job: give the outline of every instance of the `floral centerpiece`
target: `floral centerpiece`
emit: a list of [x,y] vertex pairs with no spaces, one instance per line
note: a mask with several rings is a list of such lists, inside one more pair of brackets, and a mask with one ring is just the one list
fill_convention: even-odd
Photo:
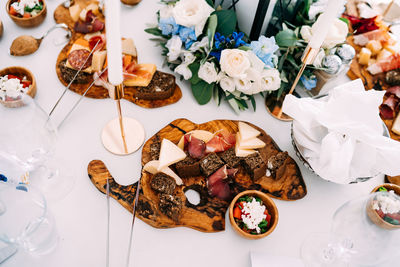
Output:
[[218,105],[224,98],[236,112],[249,108],[249,100],[255,110],[255,95],[279,89],[281,85],[280,74],[276,67],[278,62],[277,52],[279,48],[276,44],[274,37],[268,38],[262,36],[256,41],[249,42],[246,36],[237,29],[237,19],[234,9],[222,9],[221,6],[214,7],[214,0],[183,0],[169,1],[165,0],[161,3],[165,6],[158,11],[158,25],[144,31],[158,37],[153,39],[161,45],[168,66],[186,80],[190,81],[193,95],[199,104],[206,104],[214,97]]
[[[282,82],[280,89],[273,94],[278,99],[289,91],[296,76],[302,64],[301,58],[306,47],[313,34],[318,34],[313,31],[313,26],[323,11],[328,0],[312,0],[296,1],[284,0],[279,2],[275,8],[269,29],[269,32],[277,32],[275,37],[281,53],[278,65],[278,68],[281,74]],[[345,44],[348,33],[348,20],[340,17],[339,13],[337,20],[332,24],[327,37],[324,42],[313,64],[307,66],[300,80],[304,88],[309,91],[317,86],[317,77],[316,73],[326,73],[329,77],[337,74],[349,64],[355,55],[354,49],[349,45]]]

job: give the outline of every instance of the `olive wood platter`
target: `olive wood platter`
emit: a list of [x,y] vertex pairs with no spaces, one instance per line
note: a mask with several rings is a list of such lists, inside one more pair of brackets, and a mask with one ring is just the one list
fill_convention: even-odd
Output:
[[[142,170],[141,177],[141,188],[136,216],[153,227],[160,228],[187,227],[204,232],[216,232],[225,230],[225,214],[229,206],[230,202],[213,197],[208,194],[206,178],[203,176],[183,178],[184,185],[177,186],[174,193],[181,198],[183,204],[179,219],[173,220],[162,213],[158,208],[159,196],[150,188],[150,180],[152,175]],[[297,200],[302,198],[307,194],[306,186],[298,166],[292,158],[288,157],[276,173],[276,178],[264,176],[254,182],[241,166],[231,185],[232,196],[246,190],[259,190],[275,198],[283,200]],[[151,160],[150,145],[157,140],[168,139],[176,144],[185,133],[197,129],[213,132],[223,129],[235,134],[238,130],[238,121],[226,120],[216,120],[200,124],[196,124],[186,119],[177,119],[166,126],[153,136],[144,144],[142,152],[142,166]],[[127,186],[119,185],[114,179],[103,162],[99,160],[92,160],[88,166],[88,174],[91,181],[102,193],[106,192],[107,176],[110,184],[110,196],[117,200],[123,207],[132,212],[137,183]],[[266,143],[265,147],[258,150],[264,161],[281,151],[272,138],[257,126],[247,123],[261,132],[260,139]],[[197,206],[192,204],[186,199],[185,192],[190,189],[197,191],[200,195],[200,202]]]
[[[72,34],[70,42],[63,48],[58,56],[56,64],[56,72],[59,80],[64,86],[68,86],[69,83],[62,78],[61,71],[59,67],[60,62],[67,59],[67,54],[73,43],[79,38],[83,38],[84,34],[78,33],[74,31],[74,22],[70,16],[68,9],[61,4],[56,9],[54,13],[54,18],[57,23],[66,23],[71,30]],[[123,98],[139,106],[146,108],[156,108],[172,104],[178,102],[182,96],[181,88],[177,84],[172,96],[166,99],[158,100],[147,100],[139,99],[134,97],[136,88],[132,87],[124,87],[124,94]],[[108,90],[101,86],[94,85],[86,94],[85,96],[90,98],[101,99],[109,98],[109,94]],[[88,83],[83,84],[73,83],[68,89],[82,96],[94,79],[90,78]],[[86,6],[90,3],[96,1],[84,0],[77,0],[74,2],[82,5],[80,6]],[[98,15],[100,20],[104,21],[104,15]]]

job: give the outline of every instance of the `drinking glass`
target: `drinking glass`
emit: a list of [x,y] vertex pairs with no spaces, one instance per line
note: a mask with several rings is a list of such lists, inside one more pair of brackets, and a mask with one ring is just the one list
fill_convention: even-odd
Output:
[[56,246],[58,242],[58,238],[53,217],[48,209],[46,201],[43,195],[39,190],[32,186],[7,182],[0,182],[0,240],[10,246],[14,246],[19,249],[22,249],[33,255],[38,256],[46,254],[52,251]]
[[57,129],[52,123],[52,121],[40,106],[28,95],[22,95],[18,107],[11,108],[0,104],[0,137],[0,155],[4,158],[13,158],[25,171],[27,180],[22,182],[28,182],[40,187],[48,198],[60,198],[66,195],[72,188],[74,184],[74,176],[71,170],[62,170],[66,164],[60,165],[62,161],[55,152],[57,137]]
[[[334,214],[330,233],[315,233],[310,235],[304,242],[301,249],[301,255],[307,267],[316,266],[321,267],[330,266],[335,267],[360,265],[365,266],[377,266],[391,256],[396,254],[400,247],[400,230],[390,230],[383,228],[371,221],[367,214],[367,208],[371,200],[380,195],[387,194],[387,192],[377,192],[372,194],[353,200],[347,202],[338,209]],[[394,198],[400,201],[399,195],[393,195]]]

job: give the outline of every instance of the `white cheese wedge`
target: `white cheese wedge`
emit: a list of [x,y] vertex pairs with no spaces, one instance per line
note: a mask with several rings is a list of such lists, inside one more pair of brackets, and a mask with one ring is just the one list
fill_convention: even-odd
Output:
[[240,121],[238,125],[239,127],[239,131],[241,135],[241,139],[242,141],[246,141],[257,137],[257,136],[261,134],[261,132],[257,130],[245,123],[241,122]]
[[79,20],[79,16],[81,11],[81,9],[79,5],[80,4],[76,4],[72,5],[69,9],[69,12],[71,17],[74,22],[78,21]]
[[247,149],[240,149],[237,143],[235,146],[235,153],[237,157],[245,157],[250,155],[254,153],[256,153],[256,151],[255,150]]
[[169,140],[167,139],[163,139],[161,145],[159,160],[160,161],[158,169],[158,171],[160,171],[165,168],[186,158],[186,156],[185,152]]
[[103,50],[105,51],[97,51],[93,53],[92,62],[92,71],[97,72],[97,71],[101,71],[103,67],[104,63],[106,59],[107,53],[107,51]]
[[124,54],[131,55],[135,57],[137,56],[137,52],[136,47],[133,40],[134,39],[128,38],[121,41],[122,43],[122,53]]
[[91,9],[94,15],[98,15],[99,13],[99,8],[97,4],[93,3],[91,4],[90,4],[81,10],[81,11],[79,15],[79,19],[82,19],[80,20],[85,21],[86,19],[87,12]]
[[[159,161],[157,160],[154,160],[150,161],[144,165],[143,170],[144,170],[152,174],[154,174],[158,173]],[[166,174],[175,179],[176,184],[178,185],[182,185],[183,183],[182,179],[176,174],[168,167],[166,167],[159,172],[161,172]]]
[[100,36],[101,34],[101,32],[100,31],[96,31],[98,32],[90,33],[85,34],[83,38],[88,41],[93,37],[96,36]]
[[[206,143],[214,137],[214,134],[208,131],[202,130],[194,130],[189,132],[186,134],[191,134],[192,136],[205,142]],[[178,144],[178,147],[182,149],[183,151],[184,147],[184,136],[182,136]]]
[[239,148],[242,149],[255,149],[262,148],[266,145],[264,142],[257,138],[250,139],[245,141],[242,140],[241,137],[240,133],[237,133],[236,136],[236,143],[237,143]]
[[394,122],[392,126],[392,131],[397,134],[400,135],[400,114],[399,114],[394,121]]

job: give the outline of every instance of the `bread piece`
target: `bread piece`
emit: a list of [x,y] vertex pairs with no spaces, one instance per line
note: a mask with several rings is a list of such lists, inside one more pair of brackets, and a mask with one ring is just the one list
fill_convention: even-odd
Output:
[[135,91],[134,96],[139,99],[148,100],[156,100],[167,99],[173,95],[176,87],[175,78],[172,74],[164,73],[157,70],[148,86],[144,87],[134,86]]
[[224,165],[224,163],[216,153],[211,153],[201,159],[200,162],[200,168],[203,174],[207,177],[208,177]]
[[176,169],[177,172],[180,177],[185,177],[183,178],[190,177],[194,177],[199,176],[201,175],[200,166],[200,162],[188,156],[184,159],[184,160],[179,162],[175,165]]

